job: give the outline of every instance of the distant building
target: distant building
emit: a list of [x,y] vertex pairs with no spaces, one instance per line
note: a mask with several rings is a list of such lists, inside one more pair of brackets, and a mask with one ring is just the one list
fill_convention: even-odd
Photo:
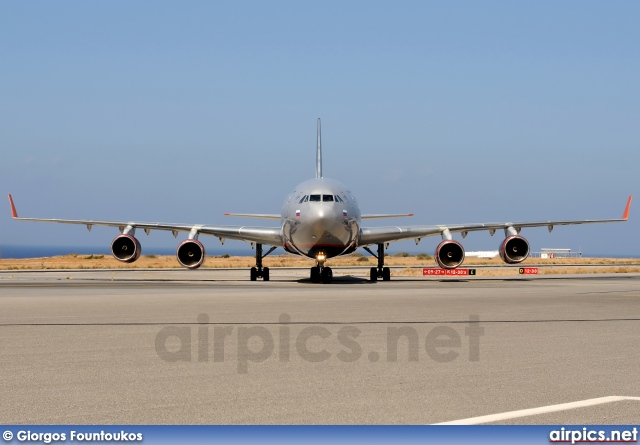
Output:
[[497,251],[481,251],[469,252],[465,252],[465,257],[486,258],[494,258],[498,256],[499,255],[499,251],[495,250]]
[[533,257],[546,258],[564,258],[581,257],[583,252],[573,252],[568,248],[541,248],[541,252],[534,252],[530,255]]

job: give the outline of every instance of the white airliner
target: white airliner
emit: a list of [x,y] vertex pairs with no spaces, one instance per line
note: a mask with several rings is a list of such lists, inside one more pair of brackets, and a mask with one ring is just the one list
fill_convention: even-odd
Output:
[[[557,225],[620,222],[627,221],[632,197],[629,196],[622,219],[526,222],[513,222],[417,226],[368,227],[362,225],[363,220],[412,216],[412,214],[361,214],[356,198],[347,188],[338,182],[323,177],[320,120],[318,118],[317,130],[316,177],[300,184],[287,196],[280,214],[224,214],[230,216],[279,220],[279,224],[273,227],[213,226],[193,224],[150,223],[131,221],[108,221],[22,218],[18,216],[12,197],[9,195],[13,219],[23,221],[48,222],[85,225],[89,231],[94,226],[110,226],[119,228],[120,233],[111,244],[112,255],[118,260],[127,263],[135,262],[141,254],[141,244],[135,236],[136,230],[143,230],[148,235],[151,230],[171,231],[176,238],[180,232],[188,233],[187,238],[177,246],[177,261],[185,268],[196,269],[204,263],[205,249],[198,239],[199,235],[211,235],[219,238],[222,243],[226,238],[249,242],[256,245],[256,265],[250,269],[250,279],[254,281],[259,278],[269,281],[269,268],[262,265],[262,259],[279,247],[290,253],[314,259],[317,265],[310,269],[311,282],[331,283],[333,276],[331,268],[325,265],[327,259],[351,253],[361,247],[378,259],[378,266],[370,268],[370,281],[376,281],[380,278],[387,282],[390,278],[390,269],[384,266],[384,248],[388,243],[413,238],[417,245],[423,237],[441,236],[442,240],[435,249],[435,259],[440,268],[453,269],[461,265],[465,258],[464,247],[451,237],[453,233],[460,233],[464,239],[470,231],[488,230],[492,236],[498,230],[504,230],[505,237],[499,247],[499,254],[503,261],[509,264],[521,263],[528,257],[530,248],[527,240],[519,234],[522,228],[545,226],[550,231]],[[376,254],[367,247],[376,245],[378,250]],[[263,245],[273,246],[263,254]]]

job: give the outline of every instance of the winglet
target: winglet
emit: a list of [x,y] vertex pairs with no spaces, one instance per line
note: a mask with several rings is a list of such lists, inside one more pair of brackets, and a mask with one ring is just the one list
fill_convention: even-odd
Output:
[[624,213],[622,217],[622,219],[627,220],[629,215],[630,205],[632,201],[632,195],[630,195],[628,199]]
[[11,194],[8,194],[8,196],[10,203],[12,215],[12,218],[16,219],[18,216],[13,200]]

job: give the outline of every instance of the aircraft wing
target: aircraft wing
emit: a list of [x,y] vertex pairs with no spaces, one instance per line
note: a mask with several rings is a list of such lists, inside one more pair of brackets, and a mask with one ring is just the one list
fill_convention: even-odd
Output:
[[415,215],[413,213],[409,213],[407,214],[366,214],[361,216],[361,220],[368,219],[377,219],[390,218],[411,217]]
[[231,239],[277,246],[281,246],[282,242],[281,227],[257,227],[235,226],[212,226],[193,224],[156,223],[129,221],[106,221],[29,218],[18,217],[18,216],[11,194],[9,197],[13,219],[23,221],[44,222],[85,225],[90,231],[93,226],[101,226],[118,227],[121,232],[128,226],[138,229],[144,230],[147,234],[152,230],[156,230],[171,231],[176,238],[179,232],[184,232],[189,233],[192,231],[202,234],[218,237],[222,240],[227,239]]
[[359,246],[384,243],[409,239],[419,239],[425,237],[440,235],[447,230],[451,233],[461,233],[464,238],[468,232],[487,230],[492,234],[497,230],[512,227],[518,232],[525,227],[547,227],[550,232],[555,225],[570,225],[599,223],[622,222],[627,221],[632,198],[631,195],[628,199],[622,218],[618,219],[578,220],[526,222],[508,222],[486,223],[458,224],[449,225],[415,226],[365,227],[361,228],[359,242]]
[[239,217],[247,218],[266,219],[275,219],[280,220],[281,216],[277,214],[254,214],[234,213],[225,213],[224,216]]

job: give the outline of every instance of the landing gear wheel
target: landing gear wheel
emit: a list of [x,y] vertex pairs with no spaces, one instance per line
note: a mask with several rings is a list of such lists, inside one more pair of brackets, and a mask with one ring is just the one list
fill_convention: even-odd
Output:
[[322,276],[322,282],[326,284],[328,284],[332,282],[333,275],[332,273],[332,269],[329,267],[324,267],[321,274]]
[[270,277],[269,268],[267,267],[263,267],[263,258],[267,256],[277,248],[277,246],[273,246],[263,255],[263,248],[262,244],[257,243],[256,246],[256,252],[255,256],[256,262],[256,266],[250,269],[250,277],[251,281],[255,281],[259,278],[262,278],[263,281],[269,281]]
[[316,283],[320,282],[320,268],[316,266],[310,268],[310,279],[312,283]]
[[377,249],[377,255],[366,246],[363,247],[364,249],[377,259],[377,267],[372,267],[370,270],[370,282],[376,282],[379,278],[385,281],[390,281],[390,268],[384,266],[385,253],[384,250],[384,244],[378,244]]

